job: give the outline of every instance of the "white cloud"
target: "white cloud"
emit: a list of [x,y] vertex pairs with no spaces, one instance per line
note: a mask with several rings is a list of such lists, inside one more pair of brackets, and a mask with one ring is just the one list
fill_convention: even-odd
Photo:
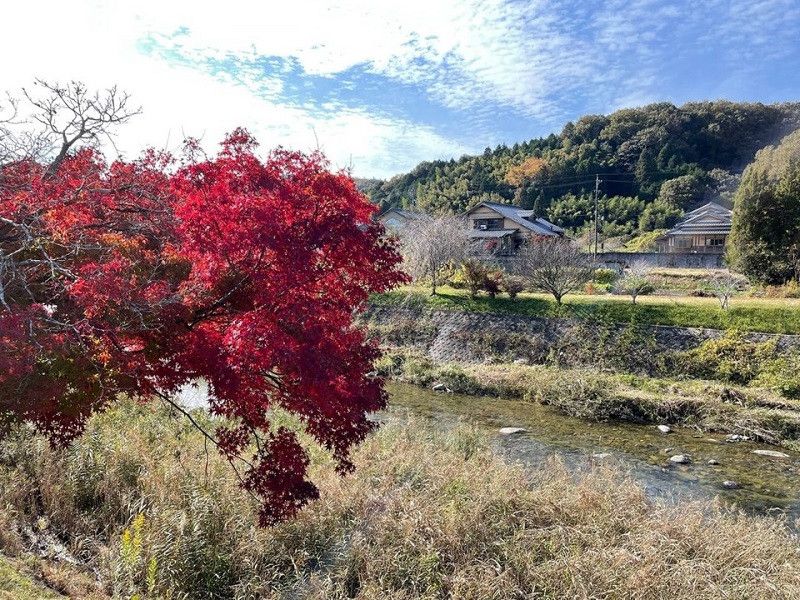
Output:
[[212,74],[141,52],[138,45],[148,33],[158,33],[186,22],[185,16],[197,12],[207,19],[189,18],[189,23],[200,31],[209,31],[207,41],[229,46],[225,49],[252,53],[252,48],[234,33],[244,28],[233,22],[255,22],[244,11],[235,19],[227,17],[231,12],[219,10],[218,28],[212,27],[214,13],[200,11],[160,11],[172,3],[141,3],[133,14],[126,4],[42,2],[25,5],[18,3],[4,15],[20,26],[9,28],[0,39],[1,55],[20,57],[14,61],[4,61],[2,84],[8,90],[30,85],[35,77],[61,81],[76,79],[98,88],[116,84],[132,93],[135,101],[143,106],[143,114],[121,129],[116,146],[130,158],[146,146],[175,148],[186,135],[201,137],[210,144],[219,141],[224,133],[241,124],[251,129],[265,148],[278,145],[305,150],[321,147],[337,167],[352,166],[356,175],[387,176],[408,169],[423,158],[451,157],[468,151],[463,145],[436,133],[433,128],[356,109],[321,110],[316,106],[298,107],[280,103],[275,97],[280,90],[280,80],[260,78],[257,72],[240,72],[236,81],[226,73]]
[[523,3],[500,0],[381,0],[353,0],[255,3],[243,0],[229,0],[224,11],[203,9],[195,3],[171,2],[161,11],[162,2],[147,0],[129,6],[141,29],[164,35],[182,32],[172,38],[174,49],[186,56],[221,57],[231,54],[294,57],[306,73],[314,75],[334,75],[358,65],[401,82],[420,85],[439,103],[455,109],[489,101],[514,108],[531,117],[549,117],[558,111],[551,98],[553,90],[565,91],[580,86],[597,59],[582,39],[561,30],[565,20],[559,18],[557,6],[538,0]]
[[[337,165],[353,164],[356,174],[385,175],[407,169],[422,159],[454,156],[474,149],[438,133],[434,128],[374,111],[310,97],[296,105],[282,99],[285,72],[268,73],[255,66],[261,58],[280,57],[306,74],[333,77],[355,67],[416,87],[441,107],[457,110],[467,124],[478,120],[484,130],[491,128],[496,108],[504,106],[523,119],[543,121],[548,128],[583,111],[605,111],[649,99],[671,97],[664,85],[679,58],[688,63],[708,45],[720,51],[712,67],[741,73],[765,60],[775,60],[795,50],[800,11],[796,0],[712,0],[668,5],[659,0],[609,0],[601,5],[575,0],[234,0],[222,3],[199,0],[31,0],[4,6],[4,21],[11,24],[0,38],[0,51],[4,57],[1,86],[12,87],[27,84],[36,76],[62,80],[75,77],[95,86],[118,83],[144,104],[145,115],[123,132],[122,147],[131,149],[145,143],[163,145],[168,135],[174,144],[186,133],[213,140],[235,125],[249,126],[267,147],[277,144],[304,149],[315,147],[317,138]],[[209,58],[235,60],[237,72],[209,72]],[[142,45],[156,39],[160,51],[147,55]]]

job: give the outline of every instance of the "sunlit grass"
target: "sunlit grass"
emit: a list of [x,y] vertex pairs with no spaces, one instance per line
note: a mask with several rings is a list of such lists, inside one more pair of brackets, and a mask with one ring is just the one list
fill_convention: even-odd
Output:
[[682,296],[641,296],[633,306],[629,297],[612,295],[597,296],[581,295],[569,295],[565,297],[563,306],[559,307],[550,295],[536,293],[522,293],[515,300],[505,297],[490,298],[484,295],[472,299],[467,291],[442,286],[436,296],[431,296],[428,288],[408,286],[372,298],[376,305],[401,305],[448,310],[460,310],[472,312],[495,312],[540,317],[592,318],[611,323],[626,323],[635,322],[643,324],[740,330],[773,333],[800,334],[800,299],[788,299],[737,297],[732,299],[730,308],[726,311],[720,308],[718,301],[714,298]]

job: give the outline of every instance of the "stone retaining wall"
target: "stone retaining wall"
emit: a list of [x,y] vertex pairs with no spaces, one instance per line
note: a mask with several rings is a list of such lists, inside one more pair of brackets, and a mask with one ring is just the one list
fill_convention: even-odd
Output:
[[[636,262],[642,262],[653,268],[688,268],[719,269],[725,267],[723,254],[706,253],[686,253],[674,252],[670,253],[648,252],[602,252],[597,255],[597,265],[619,270],[629,267]],[[494,261],[507,270],[513,270],[517,258],[513,256],[495,257]]]
[[[438,362],[483,362],[492,354],[487,349],[468,341],[490,339],[496,345],[508,348],[509,353],[516,354],[533,362],[541,362],[536,358],[554,350],[567,353],[587,341],[596,341],[599,348],[603,348],[603,338],[613,343],[613,338],[622,334],[626,327],[622,325],[595,326],[584,321],[488,313],[471,313],[455,311],[431,311],[424,309],[389,307],[371,307],[362,318],[379,332],[392,332],[383,342],[388,345],[414,347]],[[647,351],[681,351],[696,347],[706,340],[719,338],[725,335],[725,331],[713,329],[649,325],[640,327],[641,337],[653,340],[655,347]],[[755,343],[776,340],[780,349],[800,348],[800,336],[757,333],[747,333],[744,338]]]

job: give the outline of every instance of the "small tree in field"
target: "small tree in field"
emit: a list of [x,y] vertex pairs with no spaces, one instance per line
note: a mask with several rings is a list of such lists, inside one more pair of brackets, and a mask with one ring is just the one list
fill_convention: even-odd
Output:
[[565,239],[542,238],[530,241],[521,248],[517,257],[515,270],[521,275],[527,278],[535,289],[552,294],[558,305],[562,304],[563,296],[580,288],[592,278],[593,268],[589,257]]
[[741,279],[730,273],[719,274],[712,278],[709,287],[720,303],[721,310],[726,310],[729,308],[730,298],[742,289],[743,283]]
[[648,264],[643,261],[636,261],[625,271],[615,284],[615,288],[618,293],[631,296],[633,304],[636,304],[637,296],[647,293],[652,290],[652,284],[650,280],[650,268]]
[[431,295],[437,294],[437,284],[448,276],[465,260],[469,251],[469,240],[467,226],[462,218],[445,215],[443,216],[418,218],[407,224],[400,234],[401,248],[404,264],[404,270],[416,280],[431,278]]

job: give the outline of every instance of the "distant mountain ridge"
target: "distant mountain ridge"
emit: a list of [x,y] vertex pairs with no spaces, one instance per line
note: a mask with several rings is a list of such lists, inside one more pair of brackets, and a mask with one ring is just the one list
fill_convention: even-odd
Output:
[[800,102],[774,104],[719,102],[691,102],[679,107],[667,102],[616,111],[609,115],[589,115],[567,124],[559,134],[486,150],[481,155],[423,162],[409,172],[384,181],[360,179],[356,183],[381,209],[414,207],[429,212],[462,212],[484,200],[514,204],[529,208],[558,225],[578,231],[588,226],[593,214],[592,192],[599,174],[602,227],[606,235],[632,234],[670,226],[686,211],[712,199],[729,206],[741,172],[760,148],[774,143],[800,127]]

